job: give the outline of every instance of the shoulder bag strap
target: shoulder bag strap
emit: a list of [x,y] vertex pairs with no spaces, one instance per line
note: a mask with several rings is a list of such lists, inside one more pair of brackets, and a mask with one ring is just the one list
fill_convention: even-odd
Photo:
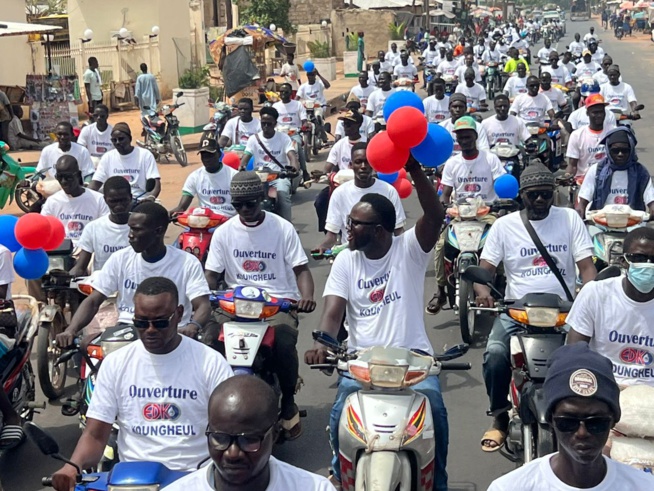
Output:
[[527,216],[526,209],[523,209],[520,213],[521,220],[535,245],[542,257],[563,288],[568,301],[573,302],[573,297],[567,285],[554,261],[549,253],[542,243],[536,232],[530,222]]
[[271,153],[268,149],[262,142],[257,132],[255,135],[257,141],[260,146],[272,161],[282,169],[286,168],[271,154]]

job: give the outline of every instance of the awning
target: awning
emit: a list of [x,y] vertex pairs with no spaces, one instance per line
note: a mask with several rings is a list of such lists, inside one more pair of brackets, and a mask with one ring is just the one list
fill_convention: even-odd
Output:
[[443,16],[449,19],[452,19],[456,17],[453,13],[449,12],[440,9],[436,9],[434,10],[429,11],[429,15],[432,16]]
[[7,36],[28,35],[28,34],[49,32],[62,29],[60,26],[47,25],[43,24],[35,24],[0,21],[0,37]]

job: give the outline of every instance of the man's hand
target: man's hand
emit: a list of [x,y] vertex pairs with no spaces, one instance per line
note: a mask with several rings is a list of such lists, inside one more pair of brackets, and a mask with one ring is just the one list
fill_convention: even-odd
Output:
[[308,313],[314,311],[316,307],[316,302],[312,299],[314,298],[303,298],[299,300],[297,304],[297,308],[298,312],[304,312]]
[[305,363],[309,365],[322,364],[326,363],[326,359],[329,354],[327,350],[323,347],[318,347],[314,349],[305,352]]
[[74,491],[77,481],[77,470],[72,466],[66,463],[62,468],[57,471],[52,477],[52,487],[57,491]]
[[179,333],[188,337],[192,339],[196,339],[198,334],[199,329],[198,328],[195,324],[188,324],[182,328],[178,329]]
[[495,301],[491,294],[481,294],[476,296],[476,305],[479,307],[483,307],[490,308],[494,307],[495,303]]
[[75,332],[70,330],[71,329],[66,329],[65,331],[56,335],[56,341],[57,345],[61,348],[65,348],[73,345],[76,334]]

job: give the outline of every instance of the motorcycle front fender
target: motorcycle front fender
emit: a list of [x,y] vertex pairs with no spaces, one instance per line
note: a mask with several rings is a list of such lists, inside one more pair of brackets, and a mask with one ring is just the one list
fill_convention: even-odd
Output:
[[39,313],[39,323],[49,323],[53,322],[56,316],[61,313],[60,307],[53,305],[45,305]]
[[[524,424],[538,423],[542,425],[547,425],[549,424],[546,418],[547,402],[545,398],[543,386],[531,386],[529,390],[521,397],[521,418]],[[524,408],[526,408],[529,414],[524,414]]]
[[355,485],[355,491],[394,491],[398,489],[401,491],[410,491],[412,487],[411,465],[407,454],[403,452],[379,451],[380,452],[364,453],[357,463]]

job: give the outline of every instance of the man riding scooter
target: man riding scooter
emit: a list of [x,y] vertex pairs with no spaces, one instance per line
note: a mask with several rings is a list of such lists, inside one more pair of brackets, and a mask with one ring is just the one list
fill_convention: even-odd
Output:
[[290,137],[296,144],[298,158],[304,181],[309,181],[311,177],[307,170],[306,161],[306,157],[303,138],[301,131],[309,131],[307,124],[307,115],[305,107],[299,101],[291,99],[293,91],[290,84],[285,83],[280,86],[279,91],[281,101],[274,103],[272,107],[278,111],[279,115],[278,124],[288,126],[296,131]]

